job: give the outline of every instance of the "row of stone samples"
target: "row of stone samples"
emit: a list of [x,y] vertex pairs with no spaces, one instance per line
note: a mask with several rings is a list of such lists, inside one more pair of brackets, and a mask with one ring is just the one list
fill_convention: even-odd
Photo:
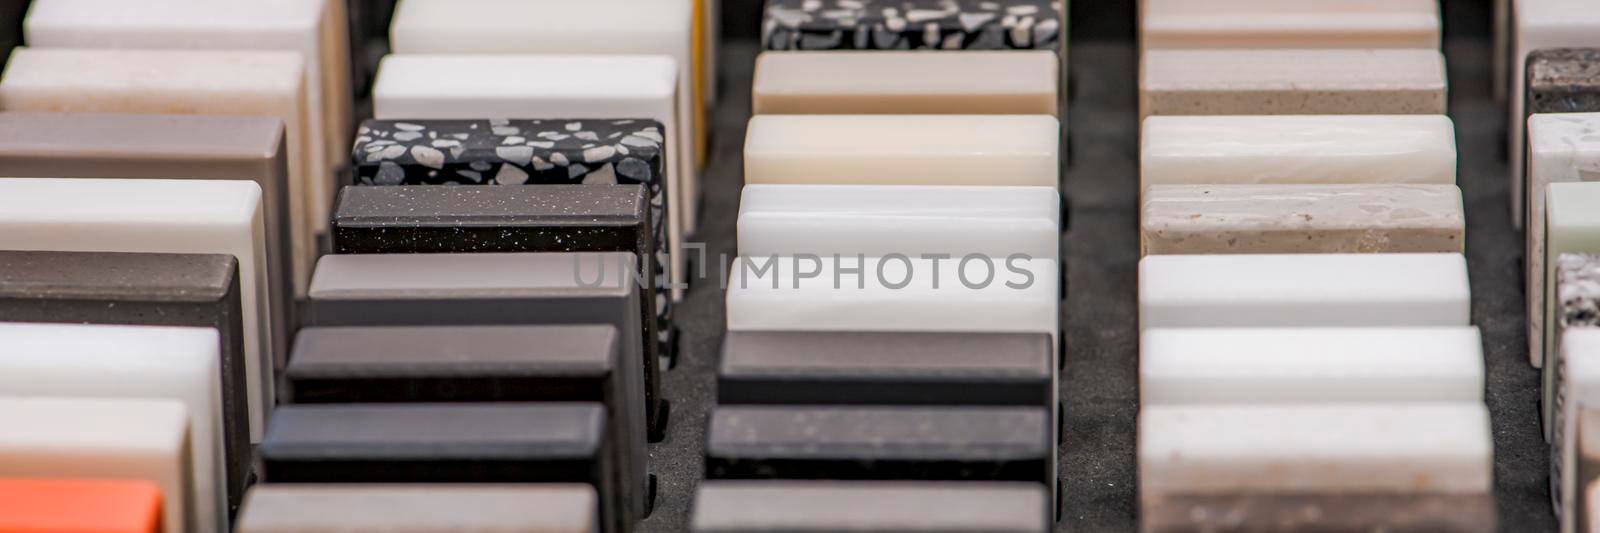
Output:
[[1511,210],[1513,225],[1532,227],[1540,224],[1531,211],[1540,200],[1535,196],[1543,193],[1524,178],[1532,171],[1527,156],[1530,115],[1538,113],[1600,112],[1600,108],[1592,97],[1567,98],[1550,96],[1581,88],[1592,75],[1595,51],[1575,56],[1560,49],[1600,47],[1600,13],[1581,0],[1518,0],[1504,10],[1508,22],[1503,27],[1510,32],[1498,39],[1496,93],[1507,99],[1507,156],[1510,168]]
[[[1594,207],[1600,200],[1600,190],[1595,183],[1558,181],[1545,185],[1543,272],[1530,272],[1530,277],[1541,274],[1547,291],[1544,295],[1545,309],[1540,310],[1543,320],[1545,344],[1543,414],[1546,437],[1550,442],[1551,495],[1563,531],[1585,531],[1595,504],[1586,497],[1592,475],[1584,470],[1581,436],[1587,430],[1583,425],[1583,412],[1597,406],[1596,388],[1600,381],[1595,338],[1597,295],[1595,288],[1600,240],[1595,239],[1600,222],[1594,215]],[[1532,121],[1529,136],[1541,135],[1540,121]],[[1535,115],[1539,117],[1570,119],[1578,115]],[[1531,161],[1540,161],[1536,153]],[[1530,177],[1541,175],[1536,171]]]

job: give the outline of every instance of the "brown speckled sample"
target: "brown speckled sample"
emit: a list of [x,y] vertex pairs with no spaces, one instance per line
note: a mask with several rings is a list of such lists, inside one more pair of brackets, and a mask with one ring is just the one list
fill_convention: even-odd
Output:
[[1555,48],[1536,50],[1528,55],[1526,69],[1525,116],[1540,113],[1567,113],[1600,111],[1600,48]]
[[1439,253],[1463,251],[1465,223],[1461,193],[1456,185],[1424,184],[1409,185],[1395,184],[1271,184],[1267,185],[1155,185],[1144,190],[1140,232],[1145,254],[1289,253]]
[[1325,50],[1254,49],[1250,50],[1184,50],[1162,49],[1145,51],[1141,67],[1140,98],[1141,118],[1154,115],[1364,114],[1442,114],[1446,113],[1447,89],[1444,57],[1434,49]]
[[1410,533],[1489,533],[1497,531],[1495,501],[1487,494],[1255,494],[1164,496],[1146,502],[1141,510],[1141,531],[1148,533],[1228,532],[1239,533],[1371,532]]

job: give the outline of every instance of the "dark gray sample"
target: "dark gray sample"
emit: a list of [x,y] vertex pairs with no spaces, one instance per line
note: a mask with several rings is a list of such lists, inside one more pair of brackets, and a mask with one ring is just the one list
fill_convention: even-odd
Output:
[[712,408],[706,451],[706,472],[709,479],[835,479],[1031,481],[1053,484],[1054,476],[1049,467],[1055,447],[1051,441],[1049,410],[1044,407],[995,407],[719,406]]
[[741,332],[725,335],[718,381],[718,399],[721,404],[866,404],[889,405],[1007,405],[1048,407],[1055,398],[1051,338],[1047,334],[1009,333]]
[[1526,68],[1526,114],[1589,112],[1600,110],[1600,48],[1553,48],[1536,50],[1528,54]]
[[249,408],[238,265],[234,256],[222,254],[192,254],[14,251],[0,251],[0,322],[66,323],[200,327],[217,329],[220,337],[222,424],[230,509],[238,508],[250,474],[251,455],[249,425]]
[[1499,530],[1494,500],[1489,494],[1331,494],[1247,494],[1163,496],[1145,504],[1141,512],[1141,531],[1148,533],[1183,533],[1209,531],[1248,533],[1331,533],[1354,532],[1433,533],[1491,533]]
[[1042,485],[1033,483],[830,481],[708,481],[700,484],[694,504],[693,531],[697,533],[830,533],[842,531],[867,531],[883,533],[940,533],[963,532],[1005,533],[1041,533],[1048,530],[1048,493]]
[[612,483],[614,465],[604,435],[606,412],[599,403],[496,403],[492,404],[383,404],[287,405],[276,408],[258,452],[263,464],[263,480],[268,483],[502,483],[581,482],[594,484],[600,496],[602,520],[612,532],[628,531],[635,519],[625,512],[627,505]]

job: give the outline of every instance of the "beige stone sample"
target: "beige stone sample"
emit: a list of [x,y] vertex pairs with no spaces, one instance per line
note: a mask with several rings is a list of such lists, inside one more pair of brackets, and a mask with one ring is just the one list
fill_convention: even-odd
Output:
[[1141,130],[1140,169],[1142,186],[1165,184],[1257,184],[1416,183],[1455,184],[1457,172],[1457,154],[1454,123],[1444,115],[1253,115],[1245,116],[1153,116],[1144,120]]
[[1441,25],[1438,0],[1145,0],[1140,35],[1145,48],[1439,48]]
[[1141,221],[1141,236],[1144,254],[1305,253],[1458,253],[1464,250],[1465,219],[1460,189],[1454,185],[1428,184],[1274,184],[1270,185],[1155,185],[1144,191]]
[[755,114],[1038,114],[1057,115],[1059,59],[1055,52],[1047,50],[1028,51],[942,51],[936,54],[918,51],[767,51],[758,56],[752,88],[752,105]]
[[1281,49],[1159,49],[1144,51],[1141,69],[1140,98],[1141,118],[1152,115],[1376,114],[1444,114],[1446,110],[1446,75],[1443,55],[1433,49],[1325,50]]

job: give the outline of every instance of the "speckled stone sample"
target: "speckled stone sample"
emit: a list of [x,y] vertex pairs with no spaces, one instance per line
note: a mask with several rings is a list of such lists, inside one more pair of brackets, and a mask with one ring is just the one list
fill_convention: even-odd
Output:
[[1600,181],[1600,113],[1541,113],[1529,117],[1527,130],[1528,146],[1528,164],[1526,200],[1525,255],[1526,288],[1529,323],[1528,337],[1530,362],[1536,367],[1542,367],[1545,359],[1545,309],[1546,277],[1535,273],[1545,272],[1547,229],[1545,223],[1547,213],[1546,190],[1551,183]]
[[1209,50],[1159,49],[1144,51],[1141,69],[1140,96],[1141,117],[1160,115],[1389,114],[1445,114],[1447,101],[1444,57],[1434,49],[1324,50],[1257,49],[1243,50]]
[[[1566,387],[1562,382],[1571,370],[1565,367],[1571,363],[1560,328],[1565,318],[1564,302],[1569,295],[1573,298],[1585,297],[1592,277],[1581,258],[1566,266],[1559,258],[1568,254],[1600,254],[1600,211],[1593,208],[1600,203],[1600,182],[1557,182],[1546,185],[1544,284],[1543,308],[1539,310],[1542,315],[1543,361],[1543,391],[1544,399],[1542,411],[1546,439],[1556,443],[1557,407],[1564,402],[1558,398]],[[1562,278],[1571,280],[1564,295],[1561,286]],[[1573,319],[1581,319],[1582,315],[1574,313]],[[1561,271],[1563,265],[1568,268],[1567,274]]]
[[1041,485],[1032,483],[832,481],[771,480],[753,481],[715,480],[702,482],[695,497],[692,531],[696,533],[746,533],[758,531],[780,531],[792,533],[832,533],[842,531],[869,531],[883,533],[943,533],[961,531],[996,533],[1043,533],[1049,530],[1050,497]]
[[535,531],[541,533],[593,533],[598,530],[595,488],[581,484],[460,485],[448,484],[407,484],[272,484],[253,487],[235,532],[240,533],[325,533],[337,531],[381,531],[391,533],[503,533]]
[[634,519],[608,473],[613,467],[604,434],[606,411],[599,403],[497,403],[493,404],[387,404],[287,405],[278,407],[267,436],[259,448],[265,483],[531,483],[546,482],[591,483],[598,489],[604,531],[622,532]]
[[866,54],[849,51],[771,51],[758,55],[752,87],[752,110],[756,114],[1058,114],[1059,57],[1047,51],[952,51],[935,55],[914,51],[882,51]]
[[202,327],[216,329],[220,342],[221,431],[226,448],[226,488],[231,506],[237,506],[246,487],[250,462],[249,402],[237,259],[229,255],[26,251],[0,251],[0,322],[61,323]]
[[1055,477],[1049,466],[1056,447],[1052,444],[1050,411],[1042,407],[973,407],[755,406],[722,406],[712,409],[706,449],[706,470],[708,479],[868,479],[1030,481],[1052,484]]
[[1399,533],[1491,533],[1499,530],[1494,498],[1486,493],[1462,495],[1435,493],[1409,494],[1370,493],[1364,494],[1314,494],[1277,493],[1272,494],[1163,495],[1146,502],[1140,511],[1140,530],[1145,533],[1188,533],[1200,531],[1224,531],[1240,533],[1343,532],[1376,531]]
[[1536,50],[1527,55],[1524,115],[1542,113],[1567,113],[1600,111],[1600,48],[1557,48]]
[[1554,294],[1557,301],[1553,335],[1559,343],[1550,348],[1555,351],[1545,363],[1543,397],[1540,403],[1543,426],[1550,443],[1551,493],[1558,506],[1570,510],[1581,497],[1581,454],[1577,451],[1582,435],[1581,420],[1576,419],[1583,411],[1596,406],[1595,401],[1600,396],[1594,388],[1600,381],[1600,376],[1593,372],[1596,353],[1592,340],[1600,325],[1600,255],[1581,253],[1563,253],[1555,258]]
[[1141,186],[1164,184],[1252,184],[1415,183],[1456,184],[1457,158],[1455,126],[1449,117],[1441,115],[1236,115],[1232,116],[1151,116],[1142,121],[1139,167]]
[[1379,48],[1439,48],[1441,25],[1438,1],[1431,0],[1142,0],[1140,31],[1143,49],[1170,48],[1308,48],[1374,49]]
[[1057,0],[1011,0],[991,1],[969,0],[832,0],[814,1],[792,0],[767,0],[762,28],[762,43],[766,50],[831,50],[844,49],[867,50],[952,50],[1059,49],[1064,44],[1063,3]]
[[1141,223],[1142,247],[1145,254],[1298,253],[1423,253],[1464,251],[1465,220],[1460,189],[1456,185],[1322,184],[1304,185],[1272,184],[1264,185],[1154,185],[1144,190]]
[[723,343],[717,390],[720,404],[1008,405],[1048,407],[1055,396],[1055,382],[1051,367],[1053,349],[1049,334],[993,333],[747,332],[728,332]]

